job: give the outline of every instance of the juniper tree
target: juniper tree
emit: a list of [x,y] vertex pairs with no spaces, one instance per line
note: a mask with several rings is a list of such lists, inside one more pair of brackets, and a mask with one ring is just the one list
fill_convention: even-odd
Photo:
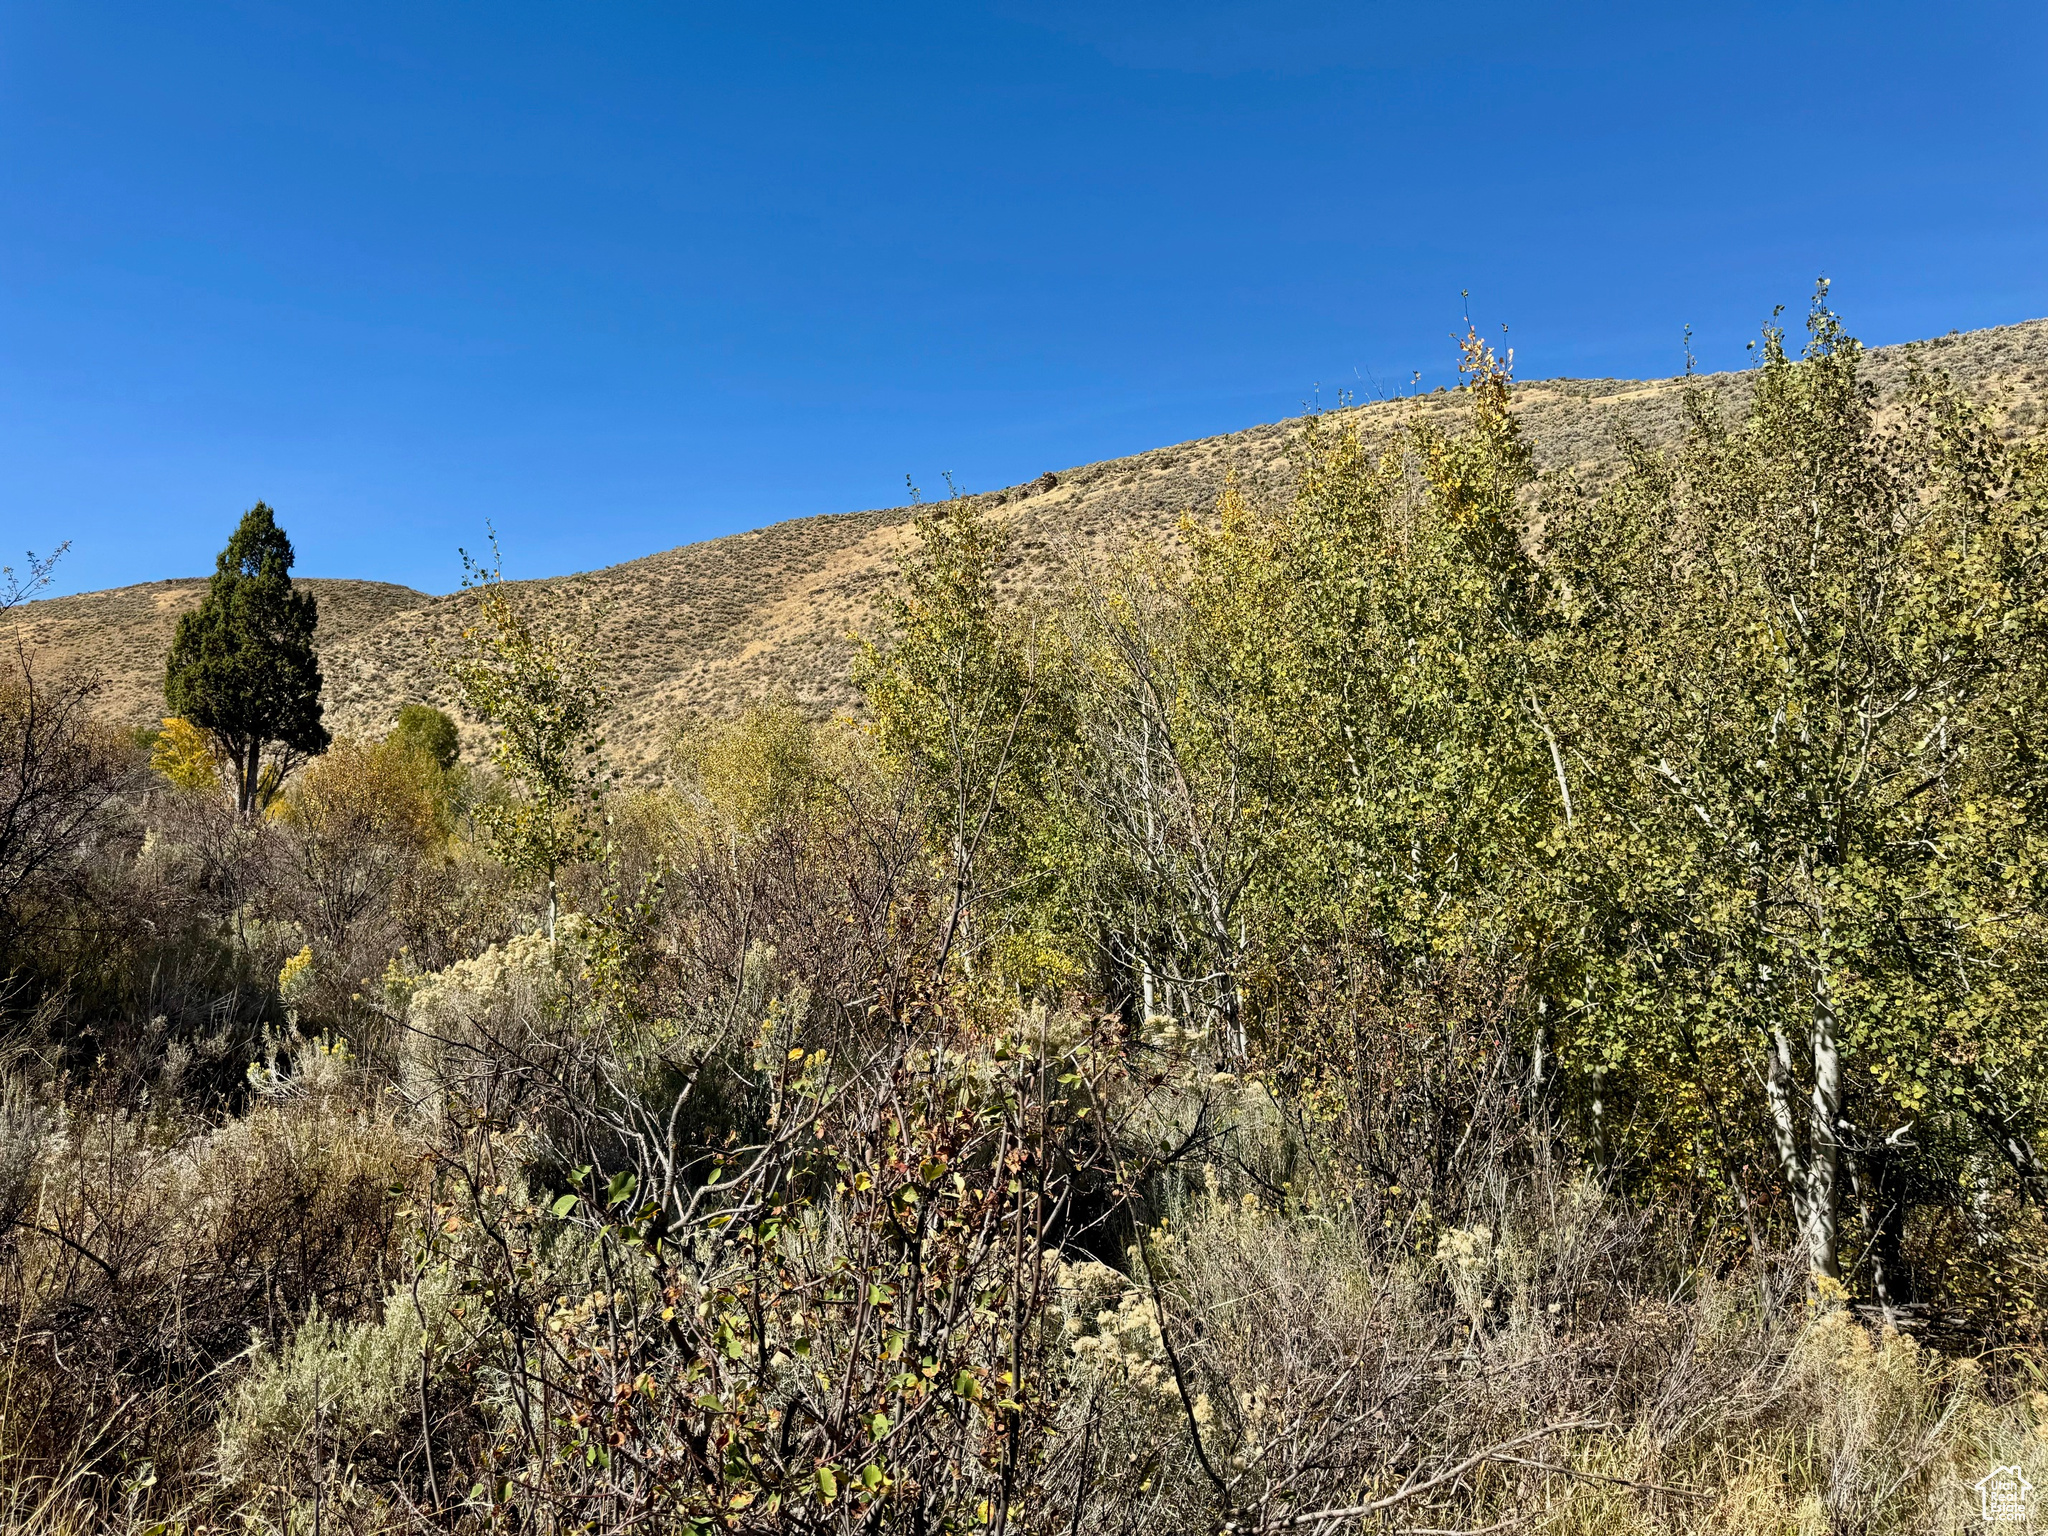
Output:
[[170,712],[211,734],[233,778],[238,809],[247,816],[266,804],[296,765],[325,750],[332,738],[322,722],[322,678],[314,645],[317,608],[314,597],[295,590],[289,574],[295,558],[290,541],[268,506],[259,501],[246,515],[220,555],[201,608],[180,617],[167,662],[164,693]]

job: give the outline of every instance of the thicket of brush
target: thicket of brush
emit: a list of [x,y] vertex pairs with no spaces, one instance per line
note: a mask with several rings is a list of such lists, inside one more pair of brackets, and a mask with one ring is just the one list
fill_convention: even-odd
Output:
[[2002,441],[1938,378],[1878,403],[1856,381],[1857,349],[1819,305],[1802,360],[1768,337],[1749,417],[1723,423],[1702,402],[1677,453],[1641,451],[1598,493],[1534,476],[1499,363],[1470,342],[1467,429],[1360,443],[1313,422],[1295,447],[1293,499],[1191,517],[1180,547],[1141,552],[1021,606],[996,599],[1001,531],[963,500],[924,513],[892,630],[861,661],[866,720],[819,723],[772,701],[734,722],[681,725],[664,788],[627,793],[600,771],[604,665],[572,627],[549,629],[479,570],[475,627],[449,668],[498,745],[489,764],[451,764],[446,726],[416,710],[383,742],[341,742],[239,815],[204,732],[175,723],[144,745],[93,724],[90,685],[43,677],[20,649],[0,707],[0,936],[8,982],[0,1095],[0,1522],[28,1531],[1936,1532],[1977,1521],[1976,1479],[2008,1465],[2048,1487],[2041,1152],[2048,461]]

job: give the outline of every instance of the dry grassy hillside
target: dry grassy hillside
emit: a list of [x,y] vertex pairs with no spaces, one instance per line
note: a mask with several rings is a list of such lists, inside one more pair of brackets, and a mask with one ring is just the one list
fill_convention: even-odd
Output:
[[[163,713],[163,665],[179,616],[201,603],[208,583],[205,577],[161,581],[37,602],[23,610],[28,641],[36,651],[38,667],[52,673],[97,678],[102,685],[98,703],[103,714],[124,724],[155,725]],[[428,595],[397,584],[355,580],[310,578],[296,584],[316,597],[318,605],[317,642],[324,658],[339,654],[352,642],[429,599]]]
[[[585,575],[520,584],[541,604],[591,602],[599,607],[607,647],[616,658],[620,714],[610,733],[615,756],[628,771],[648,771],[677,722],[693,712],[724,713],[770,691],[786,691],[820,711],[852,703],[847,681],[853,633],[870,630],[913,514],[900,508],[804,519],[668,551]],[[1290,421],[1044,475],[1027,484],[980,495],[1015,531],[1010,579],[1023,584],[1042,578],[1074,551],[1171,534],[1183,509],[1207,510],[1232,469],[1256,496],[1285,489]],[[315,580],[330,722],[339,733],[382,731],[406,701],[448,701],[431,648],[460,628],[463,600],[374,583]],[[159,669],[178,612],[200,600],[204,580],[164,582],[34,604],[27,611],[31,636],[57,668],[82,668],[106,679],[105,709],[125,721],[148,722],[160,712]],[[1654,381],[1548,380],[1520,385],[1516,399],[1544,466],[1601,473],[1624,430],[1656,443],[1676,438],[1682,379]],[[1912,360],[1946,370],[2000,417],[2007,435],[2031,435],[2048,416],[2048,319],[1875,351],[1868,373],[1885,390],[1901,382]],[[1457,397],[1439,393],[1351,407],[1345,413],[1370,431],[1453,412]],[[1728,372],[1701,381],[1733,408],[1748,388],[1746,375]]]

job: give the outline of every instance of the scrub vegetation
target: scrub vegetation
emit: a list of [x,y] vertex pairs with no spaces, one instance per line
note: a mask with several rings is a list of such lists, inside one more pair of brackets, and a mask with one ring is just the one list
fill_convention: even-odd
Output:
[[1235,476],[1156,539],[1077,547],[1020,583],[1019,527],[988,497],[917,506],[883,613],[848,668],[860,708],[831,720],[788,694],[667,724],[655,773],[615,771],[617,609],[473,572],[435,692],[383,734],[326,732],[284,535],[262,508],[263,560],[230,559],[280,615],[214,671],[246,682],[265,643],[291,649],[292,705],[238,736],[180,711],[146,734],[100,723],[93,687],[46,666],[18,609],[49,567],[10,580],[0,766],[0,1525],[27,1532],[1089,1532],[1937,1533],[1978,1523],[1977,1479],[2005,1466],[2048,1488],[2048,1169],[2048,452],[1939,370],[1871,370],[1819,293],[1797,346],[1771,326],[1741,387],[1680,390],[1674,431],[1599,466],[1543,453],[1504,358],[1470,334],[1459,391],[1298,424],[1283,477]]

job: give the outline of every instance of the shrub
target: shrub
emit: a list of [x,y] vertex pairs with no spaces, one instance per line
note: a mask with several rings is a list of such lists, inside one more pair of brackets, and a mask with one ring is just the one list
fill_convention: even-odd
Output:
[[445,1349],[452,1335],[453,1276],[446,1266],[423,1272],[417,1284],[394,1291],[385,1298],[380,1318],[340,1324],[315,1308],[279,1346],[260,1352],[248,1376],[231,1393],[220,1416],[218,1465],[230,1484],[257,1496],[279,1491],[308,1497],[313,1483],[338,1486],[344,1502],[360,1502],[362,1481],[402,1479],[423,1486],[429,1479],[418,1463],[418,1417],[434,1354]]
[[454,767],[459,757],[459,734],[454,720],[445,712],[425,704],[409,704],[402,708],[387,741],[416,752],[433,761],[444,773]]
[[132,754],[117,734],[91,718],[96,687],[86,682],[47,684],[36,678],[26,652],[16,653],[11,671],[0,673],[0,975],[9,972],[21,957],[30,930],[52,925],[89,880],[92,856],[102,854],[120,794],[133,780]]
[[205,794],[224,792],[226,764],[211,736],[180,717],[165,718],[150,745],[151,767],[177,788],[190,793]]

